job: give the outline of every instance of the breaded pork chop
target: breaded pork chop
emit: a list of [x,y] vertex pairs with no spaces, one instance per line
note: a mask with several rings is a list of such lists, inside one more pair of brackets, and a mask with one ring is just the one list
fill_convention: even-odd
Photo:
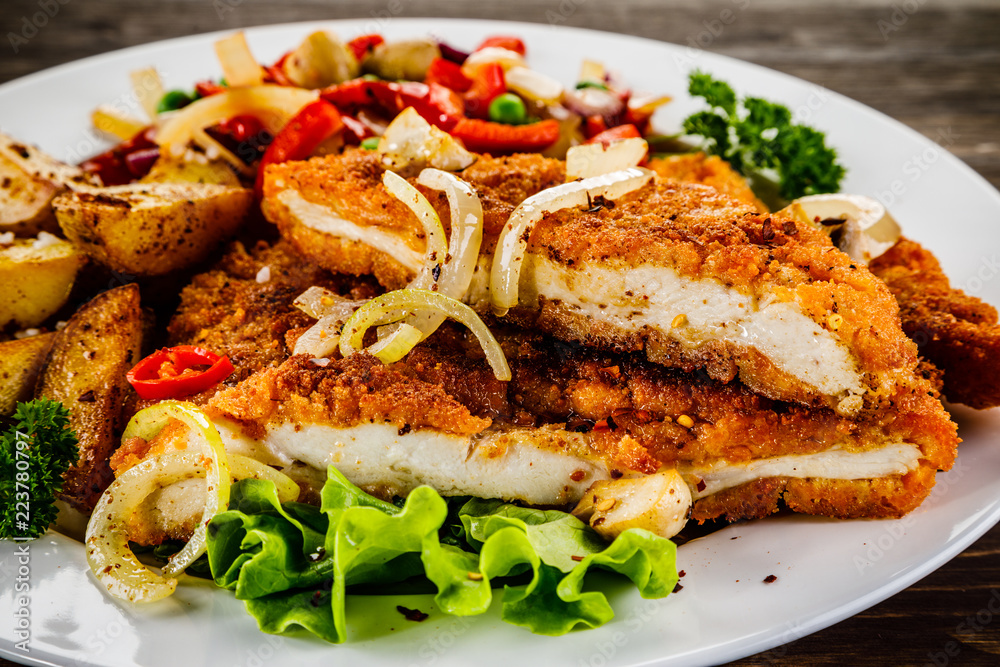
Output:
[[900,305],[900,315],[904,331],[916,342],[919,352],[944,372],[944,394],[949,401],[963,403],[980,410],[1000,405],[1000,331],[996,308],[953,287],[932,253],[916,242],[903,238],[891,249],[871,263],[870,270],[886,283]]
[[[564,339],[618,351],[640,351],[656,363],[690,371],[700,367],[723,383],[738,378],[753,390],[771,398],[834,408],[846,415],[886,408],[902,394],[925,391],[915,373],[917,354],[899,326],[897,305],[883,283],[832,245],[824,233],[774,214],[765,214],[710,187],[660,179],[604,205],[545,214],[531,233],[520,279],[519,306],[509,313],[510,320],[526,326],[537,326]],[[335,217],[356,228],[388,233],[411,250],[418,266],[423,236],[415,216],[383,188],[377,154],[356,152],[269,167],[265,184],[265,212],[288,236],[308,235],[310,248],[327,247],[330,252],[311,255],[330,269],[341,270],[364,244],[315,229]],[[482,194],[487,220],[481,263],[489,264],[499,230],[518,199],[560,181],[562,162],[535,155],[522,155],[501,159],[483,157],[459,175]],[[466,300],[483,310],[489,310],[483,281],[476,281]],[[427,193],[443,220],[447,220],[447,202],[442,193]],[[507,178],[517,185],[499,187]],[[383,254],[369,247],[361,252]]]

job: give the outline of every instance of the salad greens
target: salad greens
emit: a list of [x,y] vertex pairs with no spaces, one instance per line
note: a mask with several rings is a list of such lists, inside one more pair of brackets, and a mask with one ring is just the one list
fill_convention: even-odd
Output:
[[69,412],[60,402],[47,399],[37,399],[28,402],[18,403],[11,426],[0,435],[0,539],[35,538],[41,536],[55,519],[58,511],[54,504],[57,495],[62,489],[64,472],[79,458],[77,437],[69,426]]
[[698,70],[689,75],[689,94],[704,98],[710,108],[690,115],[683,122],[684,133],[704,137],[703,149],[726,160],[738,171],[748,178],[757,194],[766,200],[768,191],[776,187],[778,196],[787,201],[806,195],[837,192],[845,173],[844,167],[837,162],[836,150],[826,145],[823,133],[811,127],[792,122],[792,113],[786,106],[755,97],[745,97],[740,101],[730,85]]
[[540,634],[561,635],[579,626],[598,627],[614,616],[603,592],[582,590],[586,573],[595,568],[617,572],[632,580],[646,599],[668,596],[677,582],[674,543],[639,529],[628,530],[609,545],[582,521],[562,511],[529,509],[493,500],[445,499],[428,486],[415,489],[400,507],[365,494],[330,466],[320,508],[298,503],[279,504],[273,483],[248,478],[233,485],[229,510],[214,517],[208,528],[208,559],[216,584],[234,591],[264,632],[281,633],[301,627],[332,643],[346,640],[346,593],[378,587],[382,591],[416,578],[432,586],[436,608],[446,614],[465,616],[485,613],[494,598],[493,585],[503,584],[502,619]]

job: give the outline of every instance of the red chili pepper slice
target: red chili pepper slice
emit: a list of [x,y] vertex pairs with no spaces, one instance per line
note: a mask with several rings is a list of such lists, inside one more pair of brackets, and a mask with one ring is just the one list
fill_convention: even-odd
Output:
[[453,136],[462,140],[469,151],[499,155],[521,152],[532,152],[541,151],[557,141],[560,135],[560,126],[558,121],[551,119],[529,124],[516,126],[475,119],[461,119],[450,132]]
[[605,130],[588,139],[586,143],[603,143],[605,146],[612,141],[629,138],[641,138],[641,134],[634,124],[623,124]]
[[498,63],[489,63],[482,66],[473,80],[471,86],[464,96],[466,114],[471,117],[484,119],[488,118],[489,107],[494,98],[506,91],[503,67]]
[[359,63],[378,46],[384,43],[384,38],[378,34],[369,34],[360,36],[348,42],[347,46],[351,49]]
[[526,50],[524,42],[519,38],[512,36],[499,35],[489,37],[482,42],[476,50],[480,50],[489,47],[498,47],[517,52],[524,57]]
[[186,345],[158,350],[140,361],[125,375],[141,399],[158,400],[189,396],[205,390],[227,378],[235,370],[227,356],[221,356],[203,348]]
[[258,197],[262,195],[265,169],[267,165],[293,160],[301,160],[306,158],[324,141],[343,129],[341,116],[336,107],[321,98],[302,108],[275,137],[266,150],[259,165],[255,187]]
[[428,69],[425,79],[425,83],[429,84],[436,83],[457,92],[467,92],[474,82],[463,73],[460,65],[444,58],[435,58],[431,63]]

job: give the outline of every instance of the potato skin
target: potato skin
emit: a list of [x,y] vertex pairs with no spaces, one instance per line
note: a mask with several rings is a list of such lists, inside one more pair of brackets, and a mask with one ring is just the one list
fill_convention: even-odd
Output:
[[33,236],[42,231],[54,232],[59,228],[51,207],[52,199],[69,185],[88,185],[94,180],[79,168],[64,164],[33,147],[0,132],[0,233],[11,231],[20,236]]
[[116,446],[121,425],[123,404],[129,389],[125,375],[138,360],[142,345],[143,319],[138,285],[130,284],[100,294],[77,311],[62,330],[56,334],[35,388],[35,397],[61,401],[70,412],[70,424],[79,439],[80,457],[78,463],[67,471],[61,497],[82,511],[90,512],[113,477],[108,461]]
[[48,236],[50,243],[38,244],[30,240],[17,240],[9,246],[0,245],[0,283],[3,287],[3,295],[0,299],[0,329],[12,327],[23,328],[38,326],[57,311],[66,301],[74,284],[77,272],[85,259],[73,244]]
[[0,417],[10,416],[15,411],[17,403],[31,399],[37,377],[55,336],[52,332],[22,339],[0,342]]
[[55,197],[53,204],[60,225],[67,238],[78,245],[88,254],[115,271],[135,276],[157,276],[188,268],[206,260],[217,247],[231,236],[243,222],[254,202],[251,190],[204,183],[134,183],[122,186],[80,189]]

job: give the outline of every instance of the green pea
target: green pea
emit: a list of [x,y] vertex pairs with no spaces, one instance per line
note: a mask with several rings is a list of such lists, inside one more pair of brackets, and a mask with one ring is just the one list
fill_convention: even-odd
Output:
[[157,114],[180,109],[190,104],[193,100],[189,94],[180,90],[173,90],[164,94],[159,101],[157,105]]
[[380,142],[380,137],[370,137],[363,140],[360,145],[362,149],[369,150],[376,150]]
[[523,123],[526,119],[527,114],[525,106],[521,98],[514,94],[510,93],[503,93],[494,98],[490,104],[488,112],[490,120],[496,122],[516,125]]

